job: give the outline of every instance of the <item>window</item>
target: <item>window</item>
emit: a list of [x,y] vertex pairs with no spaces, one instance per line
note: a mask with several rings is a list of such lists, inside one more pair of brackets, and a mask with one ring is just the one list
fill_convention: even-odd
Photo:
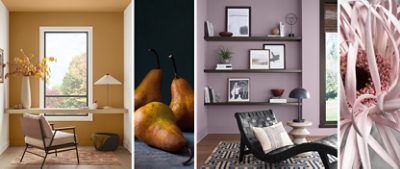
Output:
[[321,82],[320,93],[320,127],[337,127],[337,123],[339,111],[338,83],[339,62],[338,43],[337,16],[337,0],[322,0],[320,6],[321,19],[320,36],[320,78]]
[[[91,27],[40,27],[40,33],[41,57],[47,57],[51,56],[56,58],[57,62],[52,62],[48,63],[51,71],[50,76],[41,81],[40,88],[40,104],[41,108],[81,108],[88,107],[89,103],[92,103],[92,51],[91,47],[92,29]],[[92,120],[92,116],[90,113],[74,114],[59,114],[46,113],[45,115],[48,120],[66,121],[77,120],[84,120],[82,121]]]

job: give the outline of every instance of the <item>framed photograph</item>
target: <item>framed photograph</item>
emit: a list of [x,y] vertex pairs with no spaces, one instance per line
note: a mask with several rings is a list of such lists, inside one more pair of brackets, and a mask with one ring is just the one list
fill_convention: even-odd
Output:
[[270,52],[267,48],[267,50],[257,49],[251,49],[250,51],[249,49],[250,61],[250,69],[269,69],[269,64]]
[[4,83],[4,50],[0,48],[0,83]]
[[233,33],[233,37],[250,37],[251,35],[251,7],[226,7],[226,31],[229,32]]
[[269,62],[269,68],[272,69],[285,69],[286,62],[285,55],[285,44],[264,44],[264,49],[268,50],[270,51]]
[[250,101],[249,96],[250,91],[249,90],[249,78],[229,78],[228,81],[228,102],[246,102]]

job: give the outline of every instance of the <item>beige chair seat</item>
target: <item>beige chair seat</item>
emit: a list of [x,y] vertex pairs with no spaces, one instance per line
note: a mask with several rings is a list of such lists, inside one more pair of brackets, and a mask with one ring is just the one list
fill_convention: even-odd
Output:
[[[58,131],[57,131],[52,144],[51,145],[52,146],[60,145],[74,142],[74,134],[66,132]],[[25,142],[31,145],[36,146],[42,148],[44,148],[42,139],[38,139],[26,136],[25,137]],[[45,138],[46,147],[50,146],[51,139],[52,138]],[[53,132],[54,134],[54,131]]]

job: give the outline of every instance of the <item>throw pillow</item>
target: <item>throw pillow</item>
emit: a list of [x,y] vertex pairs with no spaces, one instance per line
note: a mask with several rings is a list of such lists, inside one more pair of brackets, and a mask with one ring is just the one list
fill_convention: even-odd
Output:
[[267,153],[278,148],[289,145],[293,145],[293,143],[290,138],[288,134],[284,128],[281,121],[279,123],[266,127],[258,128],[260,127],[252,127],[253,130],[256,137],[260,143],[265,154],[266,153]]

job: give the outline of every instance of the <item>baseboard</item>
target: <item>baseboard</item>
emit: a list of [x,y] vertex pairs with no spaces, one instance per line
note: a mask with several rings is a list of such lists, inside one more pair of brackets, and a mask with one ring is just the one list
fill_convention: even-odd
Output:
[[9,142],[5,142],[7,143],[5,144],[4,145],[0,147],[0,155],[4,153],[4,152],[9,146]]
[[206,137],[208,133],[207,130],[207,128],[205,128],[203,129],[199,131],[198,130],[196,143],[198,143],[203,139],[205,138],[203,137]]
[[131,144],[132,146],[131,141],[124,140],[123,145],[130,153],[132,153],[132,149]]

